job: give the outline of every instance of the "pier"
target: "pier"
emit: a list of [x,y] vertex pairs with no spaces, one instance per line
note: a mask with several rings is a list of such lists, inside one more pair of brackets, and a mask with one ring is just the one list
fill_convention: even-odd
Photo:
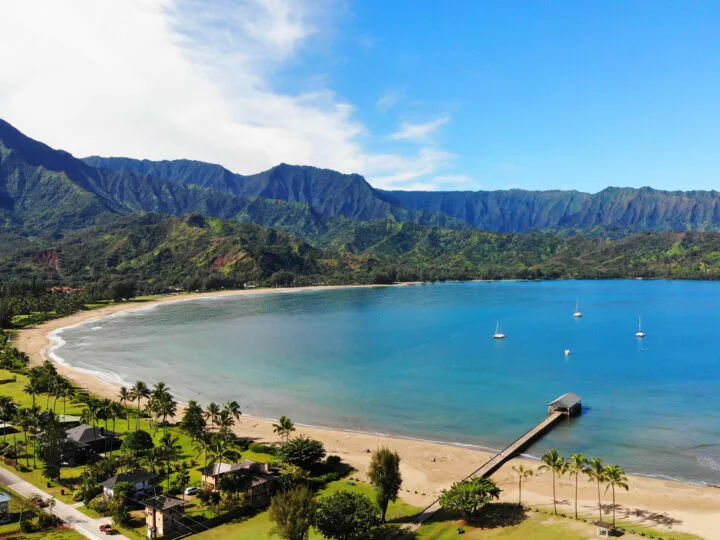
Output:
[[[509,460],[516,456],[560,422],[563,418],[580,415],[582,407],[580,397],[572,393],[568,393],[559,397],[548,405],[548,416],[471,473],[462,480],[467,480],[474,477],[487,478],[499,469]],[[415,530],[440,509],[439,499],[437,499],[417,515],[412,522],[411,529]]]

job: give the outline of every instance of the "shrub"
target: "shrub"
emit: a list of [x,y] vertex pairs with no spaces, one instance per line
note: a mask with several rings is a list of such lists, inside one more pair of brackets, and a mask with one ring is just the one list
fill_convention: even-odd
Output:
[[253,442],[248,445],[248,450],[257,453],[263,453],[271,455],[275,455],[276,451],[276,448],[272,446]]
[[109,510],[109,505],[107,501],[102,496],[98,496],[91,500],[87,506],[91,509],[101,514],[106,514]]
[[52,514],[45,512],[41,512],[39,515],[38,520],[40,528],[47,529],[52,527],[56,527],[62,524],[62,520],[58,517]]
[[301,436],[290,440],[285,443],[280,447],[277,455],[284,463],[297,466],[309,471],[322,460],[326,454],[325,450],[321,442],[316,440],[310,439],[304,436]]

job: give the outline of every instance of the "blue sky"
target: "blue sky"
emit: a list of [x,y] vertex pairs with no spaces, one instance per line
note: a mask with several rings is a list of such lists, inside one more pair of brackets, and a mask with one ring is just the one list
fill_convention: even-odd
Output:
[[[104,0],[27,0],[0,23],[0,59],[5,65],[0,76],[0,115],[28,134],[77,154],[128,155],[155,159],[184,157],[218,162],[242,174],[257,171],[281,161],[316,165],[364,174],[375,186],[399,189],[574,189],[595,192],[607,186],[651,186],[663,189],[716,189],[720,170],[720,3],[648,1],[492,1],[260,0],[131,0],[121,3]],[[7,57],[10,43],[27,43],[19,59]],[[39,8],[48,13],[47,25],[32,18]]]

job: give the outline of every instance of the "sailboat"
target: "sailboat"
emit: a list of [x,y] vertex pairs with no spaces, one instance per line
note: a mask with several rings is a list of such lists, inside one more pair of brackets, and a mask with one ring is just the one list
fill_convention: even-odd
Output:
[[581,318],[583,315],[581,311],[579,309],[579,298],[576,303],[576,307],[573,317],[577,318]]
[[496,325],[496,330],[493,336],[494,339],[504,339],[507,337],[506,336],[502,331],[499,321],[498,321]]
[[642,338],[646,336],[646,334],[642,329],[641,321],[641,317],[639,317],[639,321],[638,330],[635,335],[639,338]]

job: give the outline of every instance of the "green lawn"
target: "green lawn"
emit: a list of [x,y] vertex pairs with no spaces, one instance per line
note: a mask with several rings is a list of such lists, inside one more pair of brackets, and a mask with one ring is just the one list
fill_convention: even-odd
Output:
[[22,497],[15,492],[0,483],[0,491],[4,491],[12,496],[9,506],[10,513],[16,515],[18,519],[11,523],[0,525],[0,537],[4,539],[24,539],[33,540],[37,539],[70,540],[80,540],[84,537],[72,530],[50,530],[34,532],[29,534],[19,532],[19,516],[21,512],[27,513],[32,510],[31,505]]

